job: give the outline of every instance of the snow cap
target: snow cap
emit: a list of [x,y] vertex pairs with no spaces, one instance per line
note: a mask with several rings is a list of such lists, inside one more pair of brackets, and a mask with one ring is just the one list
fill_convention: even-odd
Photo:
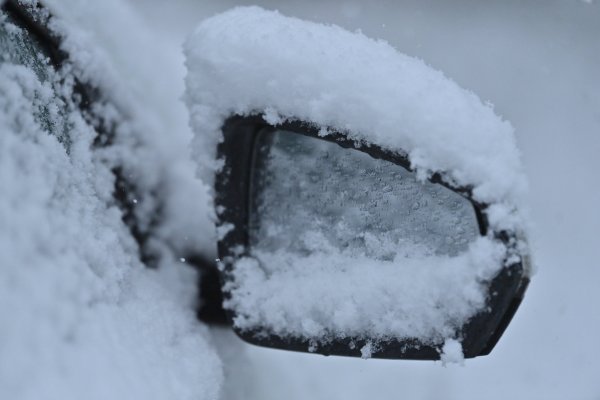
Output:
[[[232,114],[248,115],[261,112],[270,123],[291,119],[307,121],[319,127],[337,129],[353,139],[397,151],[407,151],[412,165],[422,177],[435,172],[444,172],[447,179],[459,185],[474,187],[473,197],[482,202],[503,204],[500,211],[492,207],[493,214],[514,227],[514,222],[505,217],[516,208],[526,186],[511,124],[497,116],[489,103],[484,103],[473,93],[460,87],[453,81],[420,60],[401,53],[384,41],[371,39],[358,32],[353,33],[336,26],[308,22],[256,7],[238,7],[204,21],[189,38],[185,45],[188,71],[186,97],[196,135],[197,159],[210,171],[203,171],[204,178],[210,179],[218,164],[206,160],[206,150],[213,161],[223,121]],[[491,225],[498,223],[492,214]]]

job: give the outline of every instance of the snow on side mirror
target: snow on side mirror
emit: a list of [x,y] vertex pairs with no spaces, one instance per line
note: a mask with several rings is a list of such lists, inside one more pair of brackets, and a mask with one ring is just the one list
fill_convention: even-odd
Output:
[[[234,329],[245,341],[264,346],[325,354],[406,359],[439,359],[446,341],[454,339],[461,341],[464,357],[483,355],[491,351],[518,307],[528,282],[522,262],[508,260],[505,246],[517,240],[505,232],[495,232],[488,236],[489,227],[484,212],[486,206],[473,200],[469,189],[450,186],[438,174],[425,181],[418,180],[404,154],[355,143],[337,132],[321,137],[318,130],[297,122],[270,125],[260,117],[234,117],[227,121],[219,151],[226,164],[216,180],[221,237],[219,244],[227,308],[231,311]],[[481,278],[490,275],[491,270],[497,274],[484,282]]]
[[526,186],[511,124],[498,117],[489,105],[421,61],[402,54],[385,43],[333,26],[326,26],[287,17],[255,7],[241,7],[206,20],[186,42],[186,99],[195,133],[194,145],[202,179],[214,185],[219,261],[226,308],[238,335],[247,341],[264,346],[326,354],[399,359],[451,359],[457,356],[469,358],[490,353],[519,305],[529,281],[529,261],[520,206]]

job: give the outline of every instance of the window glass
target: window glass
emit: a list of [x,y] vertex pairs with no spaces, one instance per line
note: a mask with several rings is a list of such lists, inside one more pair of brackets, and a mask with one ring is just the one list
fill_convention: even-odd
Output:
[[53,135],[63,144],[68,151],[69,145],[67,115],[66,106],[58,92],[58,79],[55,69],[50,63],[50,59],[44,47],[36,37],[4,11],[0,11],[0,67],[11,65],[19,65],[33,71],[38,80],[51,92],[43,95],[36,93],[35,103],[36,109],[35,118],[44,130]]

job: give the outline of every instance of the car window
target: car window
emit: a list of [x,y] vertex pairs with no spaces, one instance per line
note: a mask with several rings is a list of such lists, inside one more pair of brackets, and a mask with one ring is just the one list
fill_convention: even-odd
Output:
[[[41,84],[50,91],[42,98],[38,94],[34,101],[36,112],[34,116],[36,120],[44,130],[53,135],[61,142],[68,152],[70,144],[68,133],[67,107],[60,94],[58,75],[50,60],[50,56],[41,41],[28,29],[7,12],[0,10],[0,70],[10,66],[22,66],[33,72]],[[6,70],[2,70],[0,77],[6,76]]]

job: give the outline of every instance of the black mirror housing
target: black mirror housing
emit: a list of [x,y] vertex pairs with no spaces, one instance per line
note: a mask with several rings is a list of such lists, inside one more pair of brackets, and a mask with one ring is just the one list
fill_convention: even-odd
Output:
[[[373,144],[359,143],[349,139],[343,133],[332,130],[325,136],[319,134],[319,130],[308,123],[295,121],[272,125],[268,123],[259,115],[249,116],[233,116],[226,121],[222,129],[223,139],[217,150],[219,159],[224,160],[224,165],[217,174],[215,181],[215,205],[218,217],[218,248],[220,273],[225,301],[231,298],[231,289],[235,284],[234,268],[239,259],[250,255],[250,228],[251,174],[255,164],[257,140],[260,134],[282,130],[334,143],[342,147],[366,153],[373,158],[388,161],[410,171],[412,170],[407,155],[389,151]],[[505,265],[493,279],[487,283],[487,294],[486,307],[471,318],[455,333],[462,344],[464,357],[471,358],[489,354],[503,333],[520,304],[529,281],[528,262],[526,257],[505,260]],[[245,341],[261,346],[329,355],[354,356],[365,356],[361,350],[372,341],[367,337],[346,337],[316,344],[311,339],[273,333],[267,327],[241,328],[235,324],[236,310],[227,310],[235,332]],[[418,338],[407,338],[379,340],[369,356],[375,358],[429,360],[439,360],[444,342],[424,341]],[[440,172],[429,177],[430,182],[441,185],[469,201],[475,213],[480,236],[490,235],[506,244],[510,248],[518,239],[515,232],[491,232],[485,213],[487,205],[474,200],[469,187],[456,187],[446,181]]]

